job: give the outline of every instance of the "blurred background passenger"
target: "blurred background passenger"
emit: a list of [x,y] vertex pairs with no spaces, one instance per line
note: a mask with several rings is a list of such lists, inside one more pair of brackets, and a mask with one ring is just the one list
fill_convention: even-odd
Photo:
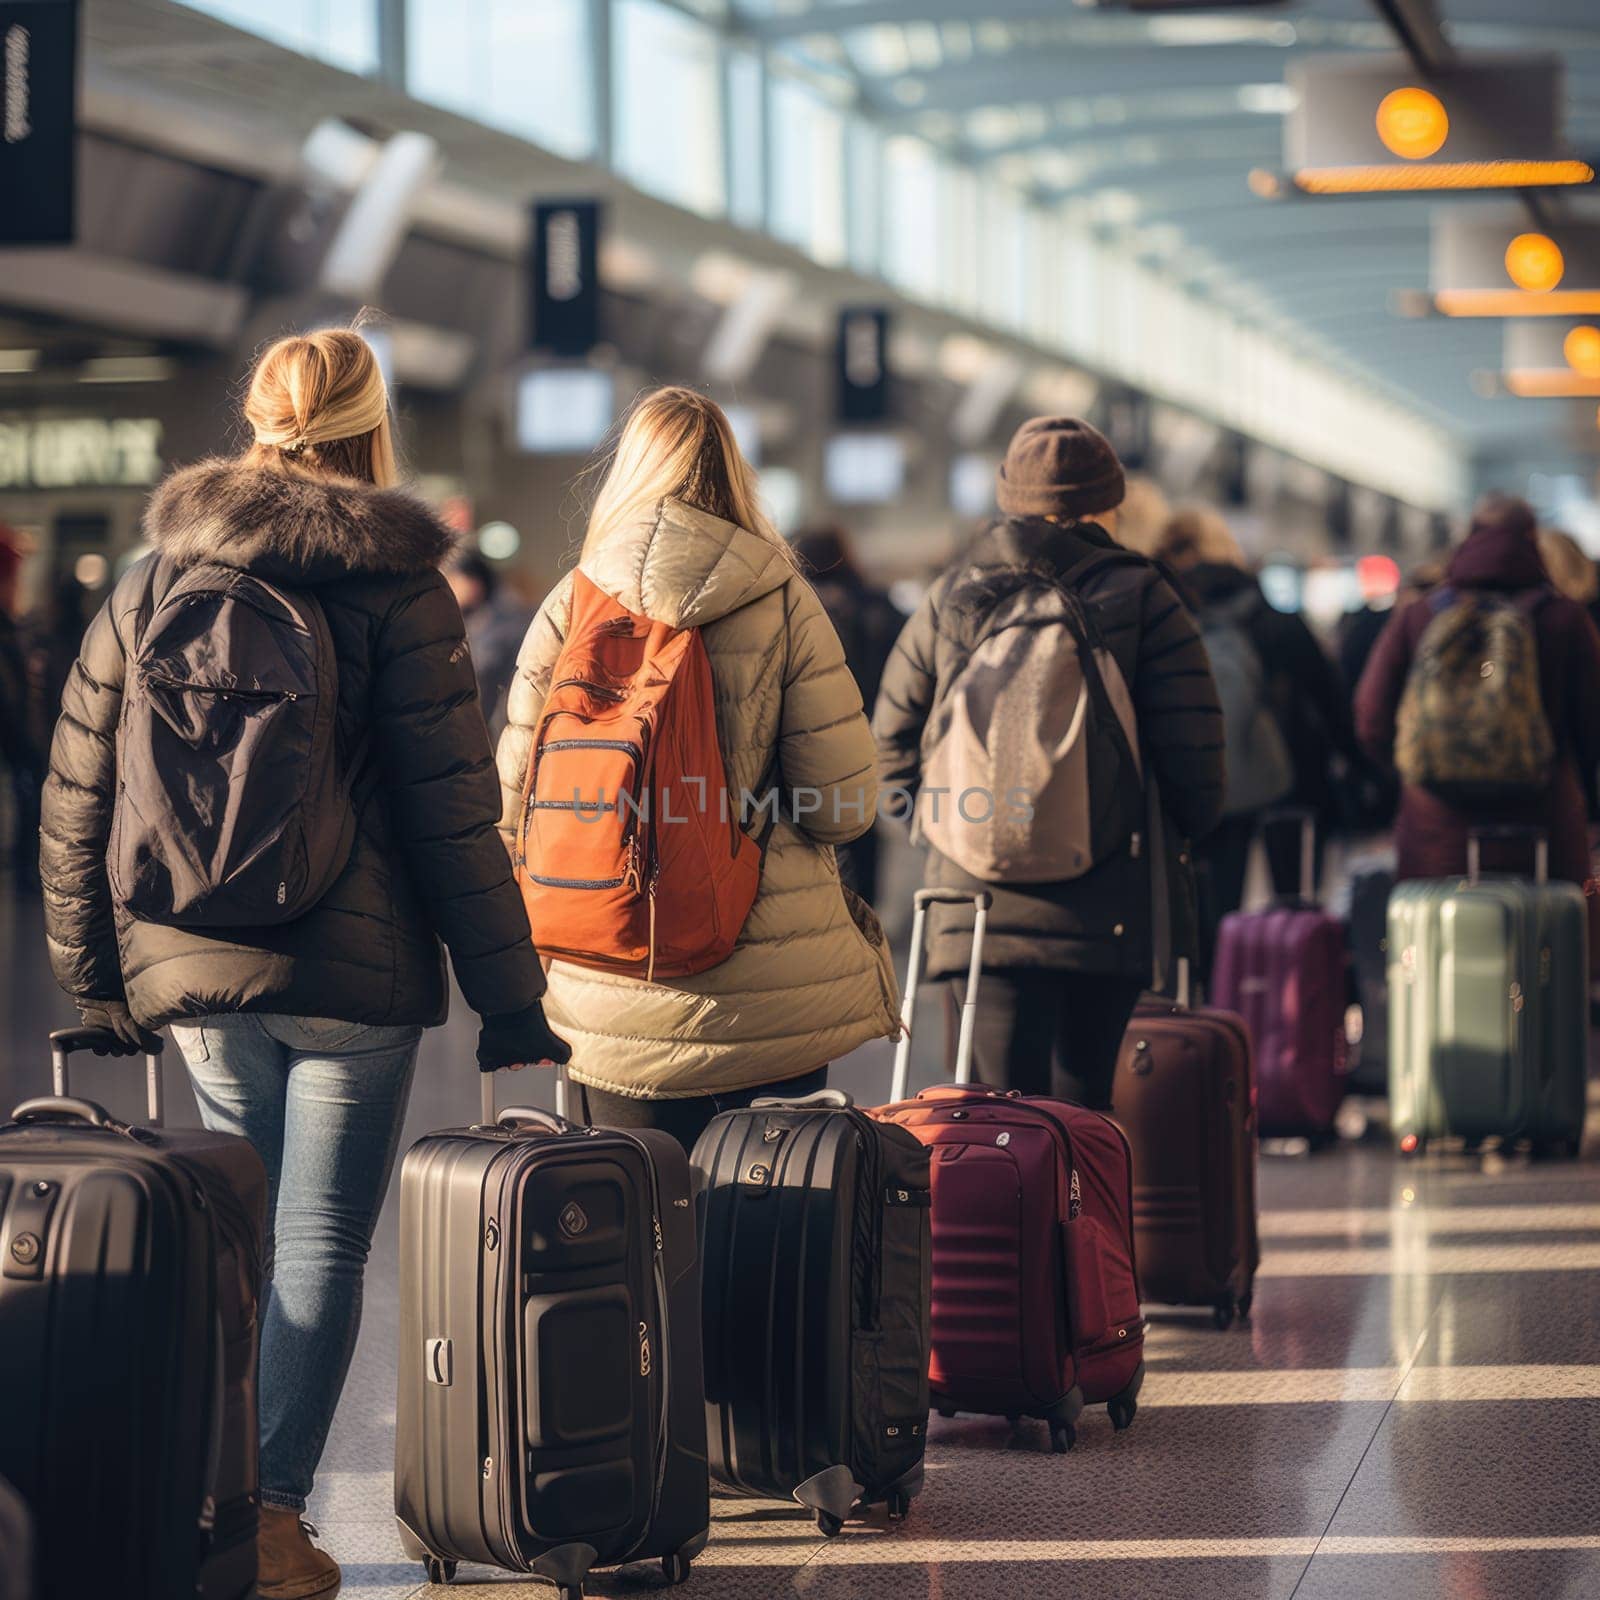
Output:
[[[1178,576],[1200,615],[1208,646],[1236,665],[1236,716],[1250,716],[1256,736],[1248,742],[1252,764],[1236,781],[1227,822],[1198,849],[1209,867],[1205,918],[1211,929],[1241,902],[1251,839],[1261,809],[1274,804],[1306,809],[1316,814],[1318,876],[1322,847],[1335,805],[1334,758],[1363,771],[1367,763],[1356,741],[1346,687],[1338,670],[1301,615],[1272,608],[1221,515],[1206,508],[1184,508],[1169,519],[1156,553]],[[1289,895],[1299,892],[1299,834],[1285,828],[1270,830],[1264,840],[1276,894]],[[1251,658],[1260,663],[1263,718],[1249,696]],[[1287,783],[1278,762],[1286,753]]]
[[[1412,745],[1450,732],[1430,726],[1431,711],[1402,713],[1402,704],[1420,658],[1436,682],[1448,669],[1449,630],[1462,603],[1511,613],[1526,626],[1507,633],[1512,649],[1496,647],[1498,659],[1483,662],[1514,676],[1516,639],[1530,640],[1535,653],[1537,704],[1510,717],[1497,738],[1474,737],[1471,704],[1456,704],[1454,717],[1471,743],[1448,758],[1483,764],[1478,784],[1443,788],[1406,778],[1396,825],[1397,879],[1443,877],[1465,871],[1468,833],[1479,827],[1513,825],[1536,827],[1549,837],[1551,874],[1582,884],[1590,877],[1584,788],[1580,775],[1600,762],[1600,637],[1583,604],[1556,591],[1541,558],[1533,510],[1524,500],[1491,494],[1477,506],[1467,538],[1451,556],[1444,585],[1409,605],[1394,618],[1375,649],[1356,694],[1356,717],[1362,741],[1374,758],[1406,767],[1416,759],[1405,747],[1408,716]],[[1480,639],[1472,643],[1464,694],[1487,677],[1478,661],[1487,648]],[[1504,860],[1485,855],[1485,864],[1527,872],[1527,849]],[[1545,761],[1534,747],[1541,707],[1549,743]]]
[[0,761],[4,762],[12,798],[13,837],[0,841],[0,859],[11,854],[15,881],[20,888],[37,886],[39,797],[44,768],[44,755],[30,690],[25,645],[19,621],[21,578],[26,551],[22,535],[0,523]]
[[1118,512],[1116,537],[1119,545],[1156,560],[1172,510],[1166,494],[1153,478],[1137,474],[1129,474],[1126,479],[1125,497]]
[[[846,661],[859,686],[864,707],[875,706],[884,668],[906,618],[884,591],[871,583],[859,567],[852,539],[843,527],[832,525],[804,531],[794,538],[793,547],[843,645]],[[878,903],[879,843],[876,827],[837,851],[841,878],[870,904]]]
[[[1560,594],[1584,607],[1593,621],[1600,625],[1600,568],[1575,539],[1559,529],[1541,528],[1537,536],[1540,554],[1551,581]],[[1580,770],[1590,820],[1600,818],[1600,768],[1588,762]]]
[[461,608],[484,716],[494,738],[505,727],[507,693],[516,668],[517,654],[535,611],[518,598],[481,553],[471,548],[455,552],[445,566],[445,577]]

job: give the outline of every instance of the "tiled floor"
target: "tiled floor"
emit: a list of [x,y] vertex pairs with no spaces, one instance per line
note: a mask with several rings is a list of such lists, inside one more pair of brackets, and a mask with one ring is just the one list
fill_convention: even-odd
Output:
[[[925,1490],[904,1525],[873,1521],[824,1542],[796,1507],[716,1500],[712,1539],[684,1593],[722,1600],[768,1597],[982,1600],[985,1595],[1094,1600],[1109,1594],[1164,1600],[1591,1600],[1600,1595],[1600,1272],[1600,1128],[1592,1117],[1586,1164],[1440,1156],[1402,1166],[1378,1143],[1262,1160],[1264,1263],[1252,1322],[1221,1334],[1202,1318],[1155,1313],[1146,1386],[1134,1427],[1115,1437],[1102,1411],[1086,1416],[1071,1456],[1048,1455],[1041,1425],[965,1419],[933,1423]],[[312,1510],[346,1575],[345,1594],[382,1600],[429,1593],[393,1535],[388,1460],[392,1449],[396,1234],[391,1204],[375,1242],[361,1342]],[[0,898],[0,1102],[43,1087],[45,1027],[72,1018],[45,973],[35,913]],[[427,1039],[407,1134],[472,1118],[476,1097],[467,1017]],[[74,1089],[131,1110],[138,1090],[126,1067],[91,1062]],[[865,1098],[882,1098],[889,1053],[877,1046],[842,1065],[837,1080]],[[465,1600],[550,1595],[545,1587],[468,1572],[451,1592]],[[595,1595],[641,1595],[662,1585],[653,1567],[595,1575]],[[173,1060],[169,1092],[184,1121],[193,1111]],[[919,1049],[925,1082],[937,1057],[931,1039]]]

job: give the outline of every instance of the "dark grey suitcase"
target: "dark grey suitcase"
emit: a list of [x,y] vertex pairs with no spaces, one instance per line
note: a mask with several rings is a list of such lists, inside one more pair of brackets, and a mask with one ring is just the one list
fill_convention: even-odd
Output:
[[257,1526],[256,1318],[267,1185],[260,1157],[243,1138],[161,1127],[159,1058],[147,1058],[151,1127],[130,1127],[91,1102],[67,1097],[67,1060],[76,1048],[123,1054],[101,1030],[78,1028],[54,1033],[56,1096],[24,1102],[0,1128],[0,1369],[6,1385],[0,1412],[0,1471],[26,1499],[34,1516],[38,1600],[175,1600],[245,1600],[255,1594]]
[[701,1184],[706,1386],[712,1472],[721,1482],[749,1493],[794,1499],[812,1509],[824,1534],[836,1535],[854,1508],[883,1502],[893,1520],[902,1517],[921,1485],[929,1403],[931,1247],[929,1153],[907,1130],[876,1121],[836,1090],[797,1100],[768,1099],[716,1116],[698,1141],[693,1159]]
[[482,1123],[425,1136],[405,1156],[401,1181],[401,1308],[394,1500],[402,1544],[436,1583],[449,1582],[461,1560],[534,1574],[555,1583],[564,1600],[577,1600],[589,1569],[658,1557],[668,1582],[682,1582],[709,1535],[709,1507],[695,1223],[687,1157],[670,1134],[583,1127],[538,1110],[494,1110],[489,1076]]

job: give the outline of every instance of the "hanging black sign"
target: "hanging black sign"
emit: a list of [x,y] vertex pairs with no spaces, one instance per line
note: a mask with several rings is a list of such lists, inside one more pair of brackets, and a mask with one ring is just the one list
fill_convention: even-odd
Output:
[[534,347],[562,356],[583,356],[599,341],[598,243],[600,227],[600,204],[590,199],[535,203],[533,216],[531,321]]
[[836,355],[837,418],[843,422],[873,422],[885,420],[889,412],[889,362],[888,358],[889,312],[883,308],[843,308],[838,315]]
[[76,111],[77,0],[0,0],[0,198],[0,245],[71,243],[74,235]]

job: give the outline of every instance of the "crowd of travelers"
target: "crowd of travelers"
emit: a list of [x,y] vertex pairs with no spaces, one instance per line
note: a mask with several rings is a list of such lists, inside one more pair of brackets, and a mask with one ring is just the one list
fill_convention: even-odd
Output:
[[[1419,578],[1341,665],[1299,616],[1275,610],[1219,513],[1180,507],[1135,551],[1118,536],[1127,479],[1110,442],[1084,420],[1038,417],[1018,429],[998,473],[996,518],[961,549],[907,618],[871,582],[844,532],[824,527],[790,543],[773,527],[723,411],[692,389],[663,388],[638,402],[619,431],[574,567],[531,616],[399,481],[384,380],[357,334],[330,330],[274,343],[253,369],[244,408],[250,448],[176,470],[152,495],[144,520],[151,553],[120,578],[66,672],[48,762],[14,614],[19,548],[0,536],[0,724],[24,830],[37,824],[50,959],[82,1016],[137,1049],[170,1026],[208,1127],[243,1135],[262,1153],[271,1183],[273,1271],[261,1335],[261,1585],[265,1600],[311,1600],[339,1582],[301,1519],[356,1339],[365,1259],[394,1161],[421,1034],[447,1014],[446,951],[461,995],[479,1018],[482,1071],[567,1062],[591,1122],[696,1138],[714,1115],[765,1094],[824,1088],[830,1061],[900,1028],[891,950],[877,917],[877,816],[905,823],[926,847],[926,884],[993,895],[973,1059],[982,1084],[1109,1109],[1118,1048],[1139,996],[1181,956],[1203,965],[1222,917],[1239,907],[1260,819],[1285,805],[1312,810],[1325,839],[1349,790],[1384,791],[1401,761],[1395,834],[1401,878],[1461,871],[1469,829],[1484,821],[1534,823],[1549,834],[1552,873],[1585,884],[1600,730],[1596,568],[1516,499],[1487,498],[1443,570]],[[1433,785],[1409,757],[1407,700],[1436,622],[1460,596],[1489,598],[1537,642],[1527,675],[1546,747],[1526,752],[1535,778],[1474,799]],[[615,652],[665,652],[686,638],[699,653],[667,668],[735,814],[701,833],[696,877],[629,823],[611,773],[644,761],[646,737],[566,738],[575,694],[605,712]],[[216,773],[168,770],[182,719],[222,714],[179,698],[208,629],[293,628],[329,697],[320,724],[294,698],[234,700],[227,714],[256,720],[226,776],[239,803],[224,820],[189,802]],[[240,907],[287,826],[250,761],[311,767],[295,826],[307,882],[283,868],[259,916]],[[947,989],[953,1040],[973,931],[952,905],[934,906],[928,975]],[[1031,784],[1029,806],[960,835],[978,775],[1001,794]],[[1297,885],[1298,846],[1266,840],[1278,891]],[[574,773],[566,799],[539,772]],[[1068,749],[1085,765],[1056,786]]]

